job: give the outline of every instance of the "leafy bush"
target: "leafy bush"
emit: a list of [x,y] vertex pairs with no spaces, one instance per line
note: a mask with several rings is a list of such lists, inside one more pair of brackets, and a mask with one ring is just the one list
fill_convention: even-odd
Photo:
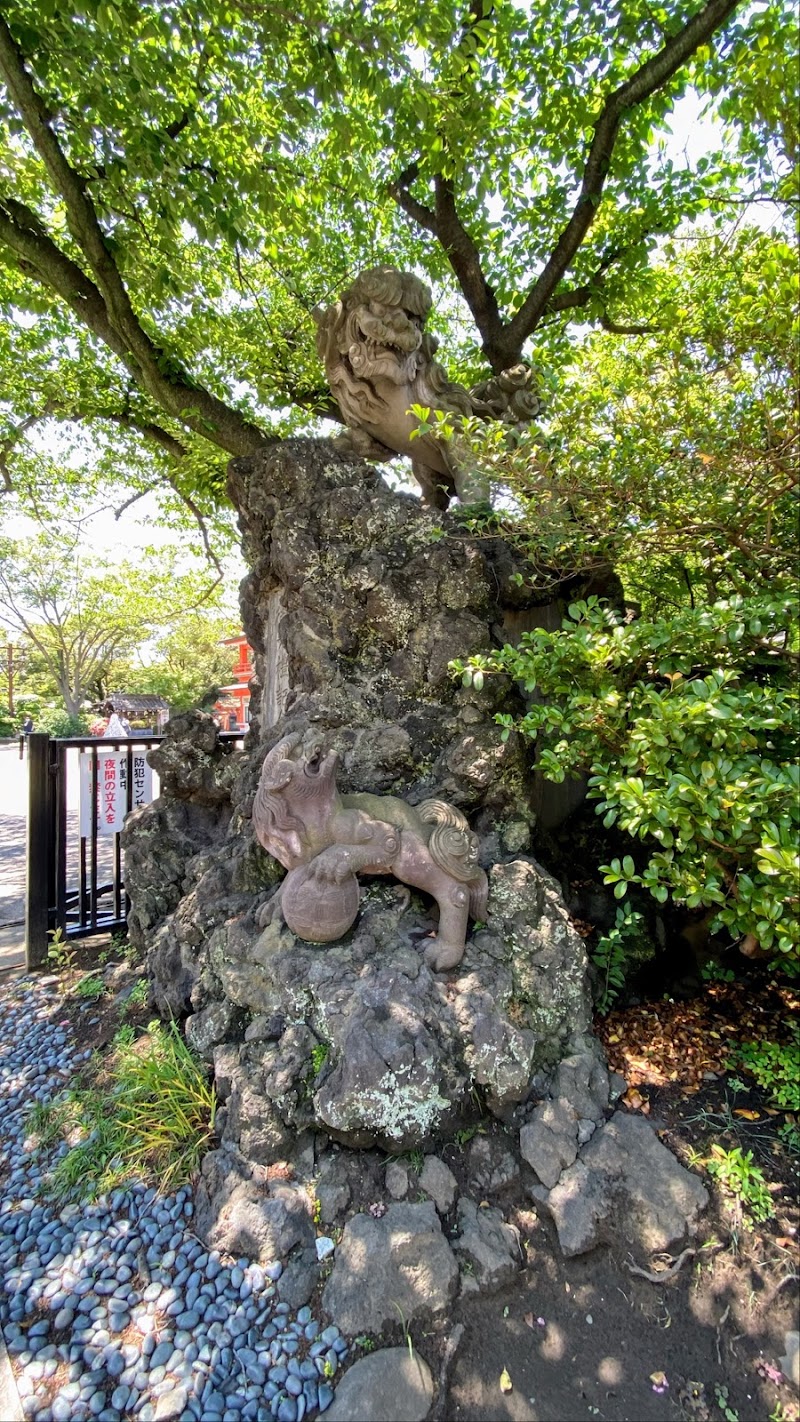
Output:
[[640,936],[642,916],[626,903],[617,908],[615,926],[600,937],[590,956],[598,974],[595,998],[595,1006],[601,1015],[607,1014],[625,985],[627,960],[628,956],[626,949]]
[[606,828],[616,824],[644,847],[601,868],[620,899],[632,884],[642,885],[662,904],[671,895],[691,908],[705,906],[715,912],[711,927],[780,955],[795,967],[800,953],[797,840],[800,827],[800,768],[798,764],[797,688],[789,680],[796,613],[792,601],[761,596],[728,600],[654,620],[629,622],[593,598],[572,606],[561,630],[524,633],[521,644],[452,665],[465,682],[479,687],[488,673],[508,673],[537,699],[520,718],[497,716],[505,738],[514,728],[537,742],[537,766],[553,781],[588,771],[590,793]]
[[35,730],[42,732],[46,732],[55,737],[62,738],[88,735],[88,720],[84,715],[72,716],[62,708],[44,708],[36,719]]
[[734,1053],[735,1063],[740,1063],[751,1073],[762,1088],[770,1093],[771,1100],[778,1108],[800,1114],[800,1027],[795,1027],[791,1041],[785,1045],[767,1041],[742,1044]]
[[214,1089],[202,1064],[191,1053],[175,1023],[164,1024],[151,1021],[146,1036],[135,1041],[132,1030],[118,1032],[104,1082],[96,1086],[70,1092],[62,1119],[69,1130],[79,1129],[85,1138],[58,1161],[45,1189],[58,1199],[94,1197],[132,1176],[152,1179],[166,1192],[193,1176],[213,1132],[216,1101]]
[[48,932],[50,943],[47,950],[47,959],[56,971],[64,971],[74,968],[77,951],[76,946],[65,937],[62,928],[58,927]]
[[761,1168],[754,1164],[752,1151],[743,1152],[738,1146],[727,1151],[715,1144],[710,1156],[705,1163],[709,1174],[718,1182],[724,1193],[733,1198],[737,1205],[746,1211],[745,1222],[748,1215],[757,1222],[762,1222],[774,1216],[774,1204]]
[[92,1001],[97,999],[104,995],[105,991],[105,985],[101,977],[90,975],[82,979],[77,985],[74,990],[75,995],[80,998]]

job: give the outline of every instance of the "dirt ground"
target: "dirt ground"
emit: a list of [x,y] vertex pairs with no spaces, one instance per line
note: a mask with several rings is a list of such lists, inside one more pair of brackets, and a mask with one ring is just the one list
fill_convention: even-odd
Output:
[[[712,1200],[693,1248],[667,1282],[656,1277],[673,1259],[633,1260],[625,1248],[611,1244],[573,1261],[562,1258],[551,1223],[527,1201],[494,1200],[523,1231],[528,1262],[518,1284],[500,1296],[463,1303],[454,1316],[466,1329],[450,1370],[444,1416],[454,1422],[571,1422],[593,1417],[612,1422],[645,1422],[681,1418],[705,1422],[794,1422],[800,1415],[797,1392],[779,1370],[787,1331],[798,1328],[800,1156],[776,1132],[793,1118],[770,1107],[769,1098],[742,1069],[726,1069],[732,1044],[765,1034],[774,1038],[777,1019],[786,1024],[798,1010],[797,995],[765,983],[719,985],[693,1001],[644,1003],[595,1022],[611,1063],[630,1083],[622,1106],[646,1113],[662,1139],[685,1165],[698,1169],[714,1144],[752,1154],[769,1184],[775,1215],[760,1223],[704,1174]],[[504,1369],[512,1390],[501,1389]]]
[[[497,1295],[464,1297],[437,1327],[410,1326],[411,1345],[428,1361],[438,1386],[430,1419],[441,1422],[579,1422],[591,1417],[616,1422],[800,1422],[798,1394],[779,1369],[787,1330],[798,1329],[800,1155],[777,1132],[795,1119],[771,1107],[769,1098],[740,1067],[729,1066],[731,1044],[789,1020],[798,1007],[798,995],[765,982],[760,986],[724,983],[694,1001],[643,1003],[595,1022],[612,1065],[630,1083],[622,1107],[643,1112],[683,1163],[699,1171],[714,1144],[750,1152],[767,1180],[775,1214],[760,1223],[704,1174],[713,1201],[689,1250],[672,1258],[633,1259],[624,1246],[610,1244],[572,1261],[562,1257],[552,1225],[518,1180],[490,1200],[520,1231],[526,1262],[515,1283]],[[58,1016],[75,1018],[83,1042],[102,1050],[121,1023],[114,995],[142,975],[140,966],[106,967],[113,989],[96,1002],[65,995]],[[363,1197],[347,1213],[380,1200],[385,1159],[376,1152],[363,1152]],[[362,1350],[409,1341],[399,1323],[397,1329],[363,1342]],[[96,961],[97,949],[82,949],[68,978],[74,984]],[[458,1178],[463,1169],[463,1152],[451,1144],[440,1152]],[[127,1010],[127,1021],[142,1026],[151,1014],[145,1006]],[[485,1131],[502,1135],[499,1125],[486,1122]]]

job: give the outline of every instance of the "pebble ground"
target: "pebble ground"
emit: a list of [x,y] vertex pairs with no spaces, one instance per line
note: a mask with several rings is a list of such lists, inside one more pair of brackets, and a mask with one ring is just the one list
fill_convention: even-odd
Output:
[[122,1422],[128,1418],[146,1422],[299,1422],[324,1412],[333,1400],[336,1376],[347,1355],[347,1343],[335,1326],[323,1327],[307,1305],[294,1313],[276,1296],[281,1262],[261,1266],[244,1259],[232,1260],[206,1248],[192,1232],[193,1200],[189,1186],[167,1196],[137,1183],[89,1203],[60,1206],[47,1200],[45,1178],[67,1145],[37,1150],[29,1138],[28,1115],[33,1104],[55,1102],[90,1054],[71,1038],[69,1024],[60,1021],[58,989],[24,978],[0,999],[0,1278],[0,1318],[26,1418],[36,1422]]

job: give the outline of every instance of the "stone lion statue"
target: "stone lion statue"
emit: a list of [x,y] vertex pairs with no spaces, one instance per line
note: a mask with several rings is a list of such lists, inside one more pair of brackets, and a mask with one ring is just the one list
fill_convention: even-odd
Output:
[[438,340],[423,330],[432,305],[431,291],[418,277],[386,266],[363,271],[332,307],[316,309],[317,350],[323,360],[330,387],[350,431],[333,442],[339,447],[380,463],[398,453],[408,455],[427,504],[445,509],[453,493],[465,504],[488,498],[488,483],[463,449],[459,451],[452,443],[430,435],[411,438],[420,423],[410,411],[412,404],[456,415],[529,420],[539,407],[531,388],[531,371],[520,365],[471,392],[451,381],[435,358]]
[[403,883],[424,890],[436,899],[440,912],[439,932],[424,954],[434,972],[454,968],[463,957],[468,919],[486,916],[488,879],[477,861],[477,840],[460,811],[434,798],[412,808],[399,798],[366,793],[341,795],[336,786],[337,755],[316,749],[309,755],[294,756],[303,737],[295,734],[281,741],[266,755],[252,811],[255,833],[262,846],[289,871],[276,892],[260,912],[262,928],[278,914],[296,936],[318,944],[337,940],[351,927],[357,915],[360,896],[358,873],[392,875]]

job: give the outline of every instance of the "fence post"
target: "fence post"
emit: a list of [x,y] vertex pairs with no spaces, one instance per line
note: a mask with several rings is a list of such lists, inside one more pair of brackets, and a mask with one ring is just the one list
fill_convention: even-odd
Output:
[[27,840],[27,867],[25,928],[26,966],[29,971],[43,967],[47,960],[49,917],[48,913],[52,871],[52,819],[51,806],[52,786],[50,773],[49,734],[32,732],[27,737],[29,785]]

